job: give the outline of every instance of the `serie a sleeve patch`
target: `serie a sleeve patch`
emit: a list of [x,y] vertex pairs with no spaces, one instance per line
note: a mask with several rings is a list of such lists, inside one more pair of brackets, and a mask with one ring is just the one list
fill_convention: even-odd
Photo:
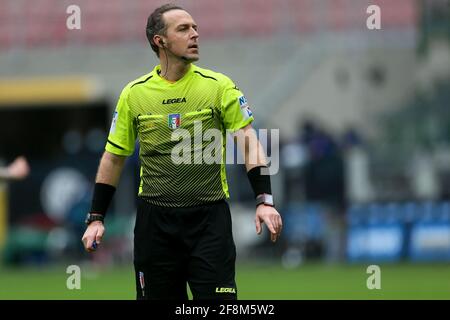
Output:
[[112,134],[114,134],[116,130],[116,125],[118,117],[118,111],[115,111],[113,115],[110,129],[109,133]]
[[248,104],[248,102],[244,95],[243,95],[238,98],[241,113],[244,119],[245,120],[246,120],[253,116],[253,114]]

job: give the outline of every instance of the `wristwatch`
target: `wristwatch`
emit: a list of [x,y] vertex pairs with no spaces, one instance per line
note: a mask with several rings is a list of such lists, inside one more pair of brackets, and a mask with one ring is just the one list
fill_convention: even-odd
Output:
[[262,204],[273,207],[274,205],[273,200],[273,196],[270,194],[266,194],[265,193],[258,195],[256,198],[256,206],[258,206],[261,204]]
[[85,224],[88,225],[92,222],[95,221],[101,221],[103,224],[104,218],[105,217],[101,214],[97,213],[88,213],[85,220]]

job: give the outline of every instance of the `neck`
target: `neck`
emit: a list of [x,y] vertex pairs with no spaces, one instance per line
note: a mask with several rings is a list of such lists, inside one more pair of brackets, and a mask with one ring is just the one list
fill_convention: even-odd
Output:
[[165,57],[161,57],[160,61],[161,71],[160,76],[164,78],[169,81],[177,81],[183,77],[186,74],[190,67],[191,63],[189,62],[184,61],[181,59],[171,59],[167,60]]

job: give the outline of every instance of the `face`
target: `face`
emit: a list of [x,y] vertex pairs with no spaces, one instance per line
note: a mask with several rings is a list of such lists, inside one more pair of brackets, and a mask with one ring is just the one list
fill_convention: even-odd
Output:
[[183,10],[172,10],[162,14],[166,25],[166,35],[162,37],[166,46],[175,56],[184,57],[190,62],[197,61],[199,58],[199,41],[198,43],[199,36],[197,26],[190,14]]

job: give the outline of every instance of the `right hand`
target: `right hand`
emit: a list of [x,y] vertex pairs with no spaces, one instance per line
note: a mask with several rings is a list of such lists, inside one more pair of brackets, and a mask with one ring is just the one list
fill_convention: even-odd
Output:
[[93,252],[97,249],[93,248],[93,243],[95,239],[97,246],[100,245],[102,238],[104,234],[105,230],[103,223],[100,221],[93,221],[88,225],[84,234],[82,238],[82,240],[84,247],[87,252]]

